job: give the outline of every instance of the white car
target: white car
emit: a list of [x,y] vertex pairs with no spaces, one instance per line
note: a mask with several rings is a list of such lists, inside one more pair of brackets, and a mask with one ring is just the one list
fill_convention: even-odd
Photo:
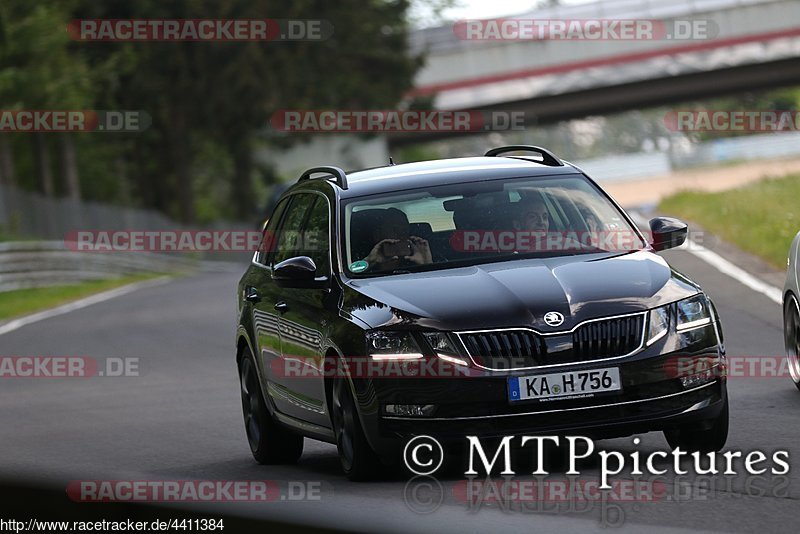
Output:
[[789,251],[787,276],[784,288],[784,336],[790,374],[796,386],[800,389],[800,307],[798,303],[800,299],[800,293],[798,281],[800,277],[800,251],[800,231],[793,240]]

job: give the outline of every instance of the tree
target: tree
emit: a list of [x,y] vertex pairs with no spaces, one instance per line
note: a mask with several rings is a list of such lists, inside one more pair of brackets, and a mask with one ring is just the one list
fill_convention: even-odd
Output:
[[[0,61],[0,95],[5,109],[70,109],[143,110],[152,117],[152,126],[145,132],[125,134],[66,134],[60,137],[31,136],[40,189],[48,193],[61,189],[76,197],[82,193],[96,199],[125,199],[166,212],[186,222],[196,221],[198,201],[205,207],[210,201],[221,207],[220,212],[248,220],[255,211],[253,147],[260,143],[290,143],[303,138],[287,136],[279,141],[264,135],[272,112],[292,108],[388,108],[395,107],[410,86],[421,61],[406,54],[408,0],[343,0],[335,3],[322,0],[177,0],[170,2],[151,0],[97,2],[93,0],[53,0],[36,4],[23,0],[6,0],[0,7]],[[254,19],[325,19],[335,26],[332,38],[322,41],[222,42],[71,42],[66,31],[67,22],[74,19]],[[221,150],[223,165],[215,165],[214,198],[197,199],[199,166]],[[0,138],[0,170],[6,178],[13,150],[6,150]],[[52,171],[58,167],[61,187],[52,186]],[[119,184],[119,174],[130,180],[130,184]]]
[[[0,99],[1,109],[88,109],[94,99],[88,70],[82,59],[69,51],[70,40],[63,28],[68,11],[66,3],[60,2],[33,4],[24,0],[5,0],[0,6]],[[34,133],[31,138],[40,190],[48,196],[54,194],[55,188],[49,146],[45,133]],[[74,157],[73,134],[64,134],[61,144],[62,187],[71,197],[80,198],[77,166]],[[0,165],[4,175],[14,177],[13,162],[7,138],[0,142]]]
[[84,43],[83,53],[90,65],[106,63],[113,54],[132,57],[131,67],[112,75],[100,85],[121,109],[144,109],[153,116],[153,126],[146,133],[136,134],[129,159],[136,160],[139,192],[147,204],[172,213],[188,223],[195,219],[194,169],[198,151],[210,141],[224,147],[231,161],[230,173],[217,179],[227,182],[232,215],[249,220],[254,212],[252,148],[268,124],[271,113],[284,108],[353,108],[394,107],[409,87],[420,61],[407,56],[405,45],[407,0],[344,0],[340,2],[272,0],[207,0],[164,2],[146,0],[125,4],[77,0],[74,18],[124,19],[203,18],[226,19],[274,18],[287,19],[325,19],[334,25],[334,36],[326,41],[288,42],[206,42]]

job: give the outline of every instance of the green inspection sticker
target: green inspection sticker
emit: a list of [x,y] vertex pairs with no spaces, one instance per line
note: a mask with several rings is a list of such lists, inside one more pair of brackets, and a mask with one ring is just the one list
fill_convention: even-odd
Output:
[[363,260],[359,260],[350,264],[349,268],[351,272],[358,273],[365,271],[369,266],[368,262]]

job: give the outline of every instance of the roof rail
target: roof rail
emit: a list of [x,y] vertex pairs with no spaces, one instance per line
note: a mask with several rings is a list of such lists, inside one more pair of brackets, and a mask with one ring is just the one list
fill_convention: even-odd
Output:
[[[316,167],[307,170],[302,174],[298,180],[298,182],[308,179],[311,179],[311,175],[319,173],[326,173],[335,179],[335,183],[342,189],[344,190],[348,189],[348,185],[346,173],[341,168],[332,166],[322,166]],[[330,179],[326,177],[325,179]]]
[[564,163],[560,159],[547,149],[530,145],[511,145],[492,149],[491,149],[485,153],[485,156],[490,157],[500,156],[502,154],[510,152],[521,151],[534,152],[540,154],[542,157],[542,164],[550,166],[564,166]]

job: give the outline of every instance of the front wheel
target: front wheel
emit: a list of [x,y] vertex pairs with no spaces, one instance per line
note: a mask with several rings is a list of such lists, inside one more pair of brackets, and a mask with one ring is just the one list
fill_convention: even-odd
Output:
[[705,428],[689,424],[663,431],[668,443],[672,449],[679,448],[684,451],[705,453],[721,451],[727,441],[729,426],[729,412],[727,396],[720,414],[711,422],[711,427]]
[[332,420],[341,466],[348,479],[355,481],[374,479],[381,471],[381,463],[365,437],[358,415],[354,398],[348,380],[342,377],[336,377],[333,384],[332,405]]
[[300,435],[296,434],[285,428],[273,419],[267,408],[261,391],[253,357],[248,349],[240,361],[240,376],[241,396],[245,428],[251,451],[257,462],[261,464],[291,464],[296,463],[302,454],[304,438]]
[[800,389],[800,307],[798,307],[798,301],[794,295],[790,295],[786,300],[784,307],[784,331],[785,345],[790,375],[796,386]]

